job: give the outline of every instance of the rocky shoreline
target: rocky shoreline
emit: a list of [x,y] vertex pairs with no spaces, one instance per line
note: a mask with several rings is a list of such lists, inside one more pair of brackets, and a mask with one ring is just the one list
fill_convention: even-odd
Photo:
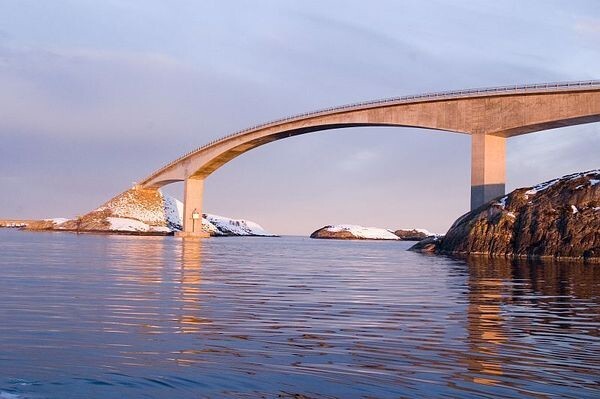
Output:
[[[473,256],[497,258],[557,260],[590,263],[600,263],[600,169],[572,174],[530,187],[517,189],[509,194],[494,200],[462,216],[456,220],[445,236],[438,236],[421,229],[403,229],[393,230],[353,225],[327,225],[313,232],[309,237],[318,239],[383,240],[409,241],[423,239],[409,249],[418,252],[459,256]],[[182,204],[175,199],[162,194],[160,190],[132,189],[117,196],[98,208],[81,217],[74,219],[48,219],[35,221],[1,220],[0,227],[19,228],[35,231],[61,231],[79,233],[167,236],[181,229]],[[214,236],[273,236],[256,223],[203,214],[202,228]]]
[[575,261],[589,263],[600,263],[600,169],[569,175],[530,187],[517,189],[510,193],[464,215],[455,222],[444,237],[423,240],[410,249],[414,251],[442,254],[497,257],[519,259],[549,259]]

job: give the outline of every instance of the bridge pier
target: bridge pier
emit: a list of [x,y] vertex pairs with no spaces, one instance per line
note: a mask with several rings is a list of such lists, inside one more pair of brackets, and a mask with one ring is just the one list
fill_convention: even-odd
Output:
[[[204,183],[204,179],[192,178],[187,178],[184,183],[184,199],[183,203],[184,207],[183,218],[183,231],[175,233],[177,237],[193,237],[198,238],[205,237],[209,237],[210,235],[202,229],[202,210]],[[194,219],[195,214],[198,218]]]
[[483,134],[472,134],[471,185],[471,211],[495,198],[505,194],[506,171],[506,138]]

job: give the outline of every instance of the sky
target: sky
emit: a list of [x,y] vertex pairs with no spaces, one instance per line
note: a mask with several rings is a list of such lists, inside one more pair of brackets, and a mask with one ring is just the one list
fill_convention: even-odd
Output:
[[[348,103],[436,91],[543,82],[600,79],[600,2],[596,0],[413,1],[383,0],[257,0],[253,1],[63,0],[0,0],[0,218],[74,217],[95,208],[171,160],[211,140],[269,120]],[[205,184],[204,212],[256,221],[273,233],[305,235],[327,224],[356,224],[394,229],[418,227],[442,233],[470,207],[470,137],[466,135],[403,127],[361,127],[319,132],[274,142],[243,154],[209,176]],[[526,186],[571,173],[599,167],[600,123],[537,132],[507,140],[507,190]],[[181,199],[182,183],[166,186],[165,191]]]

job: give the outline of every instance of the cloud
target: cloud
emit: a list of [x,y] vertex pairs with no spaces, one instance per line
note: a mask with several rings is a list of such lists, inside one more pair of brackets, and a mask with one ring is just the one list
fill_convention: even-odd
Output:
[[585,17],[587,18],[579,18],[577,19],[574,27],[575,31],[583,35],[595,37],[600,37],[600,18],[591,18]]
[[379,157],[378,153],[372,150],[367,150],[365,149],[351,154],[343,155],[337,162],[338,168],[344,171],[349,172],[354,172],[367,167],[372,164],[376,162]]
[[[131,54],[83,49],[61,49],[19,48],[0,46],[0,85],[4,88],[0,93],[0,131],[13,130],[26,130],[58,135],[91,134],[105,134],[110,136],[125,129],[135,132],[135,119],[146,122],[149,116],[160,114],[159,108],[169,105],[151,94],[173,96],[173,92],[152,93],[153,79],[159,81],[189,73],[183,66],[160,54]],[[171,79],[174,85],[181,85],[180,81]],[[168,113],[175,110],[163,109]]]
[[[22,131],[57,137],[78,137],[83,135],[113,139],[125,136],[163,138],[196,133],[201,126],[207,127],[205,120],[211,116],[228,114],[223,103],[229,101],[234,91],[242,98],[252,91],[248,85],[222,73],[193,67],[163,53],[113,51],[88,48],[61,48],[0,46],[0,136]],[[204,132],[206,138],[226,133],[217,131]]]

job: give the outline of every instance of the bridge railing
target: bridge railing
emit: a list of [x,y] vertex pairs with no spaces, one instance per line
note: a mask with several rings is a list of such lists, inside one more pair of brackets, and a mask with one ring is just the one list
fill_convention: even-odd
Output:
[[188,152],[154,172],[143,181],[148,181],[189,156],[215,144],[229,139],[235,136],[239,136],[262,128],[312,116],[316,116],[336,111],[346,111],[352,109],[358,109],[369,106],[396,103],[400,104],[417,100],[425,100],[447,98],[468,97],[481,94],[543,90],[554,89],[568,89],[600,86],[600,80],[587,80],[589,81],[558,82],[534,84],[503,86],[487,88],[479,88],[464,90],[457,90],[426,93],[417,95],[411,95],[368,101],[355,103],[307,112],[287,117],[274,120],[247,128],[213,140],[199,147]]

